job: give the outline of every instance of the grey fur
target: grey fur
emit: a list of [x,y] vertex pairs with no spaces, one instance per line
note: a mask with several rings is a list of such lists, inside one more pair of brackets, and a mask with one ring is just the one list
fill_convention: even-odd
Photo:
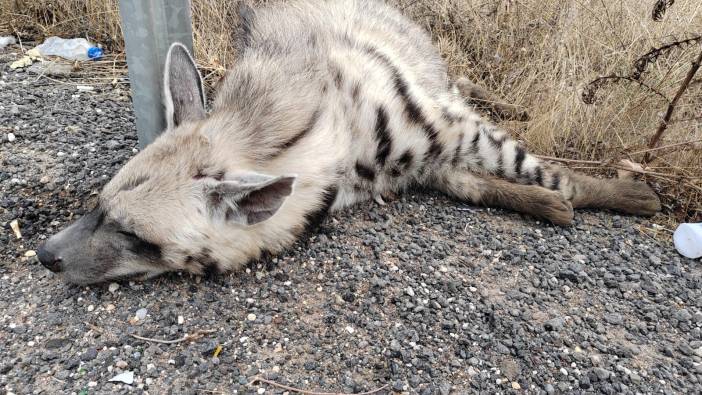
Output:
[[[177,44],[172,47],[165,78],[170,130],[130,161],[102,191],[100,207],[108,223],[121,223],[140,243],[145,257],[117,253],[106,258],[97,275],[81,276],[96,257],[89,248],[67,248],[61,240],[79,240],[86,246],[97,244],[119,250],[121,245],[102,226],[77,238],[71,227],[49,240],[46,247],[54,250],[42,256],[62,256],[65,276],[73,282],[92,282],[137,273],[149,276],[174,269],[200,273],[210,268],[220,271],[235,270],[264,251],[275,253],[291,245],[318,214],[372,199],[382,204],[385,198],[412,185],[432,186],[456,197],[477,203],[514,209],[564,225],[573,221],[573,207],[599,207],[649,215],[661,209],[656,195],[644,184],[617,180],[596,180],[544,162],[529,154],[505,132],[483,120],[449,84],[446,66],[425,31],[393,9],[375,0],[300,0],[258,9],[243,8],[237,63],[220,86],[210,115],[204,116],[202,86],[192,58]],[[248,197],[260,190],[263,196]]]

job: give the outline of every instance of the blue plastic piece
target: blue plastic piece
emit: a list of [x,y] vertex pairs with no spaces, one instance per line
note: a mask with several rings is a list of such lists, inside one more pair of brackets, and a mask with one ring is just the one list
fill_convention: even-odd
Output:
[[101,48],[97,47],[92,47],[88,49],[88,57],[91,59],[95,60],[101,58],[104,54],[103,50]]

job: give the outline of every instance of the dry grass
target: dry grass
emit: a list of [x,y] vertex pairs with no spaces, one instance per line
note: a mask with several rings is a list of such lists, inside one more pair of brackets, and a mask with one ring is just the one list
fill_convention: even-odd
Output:
[[[389,0],[431,31],[435,41],[448,61],[453,75],[465,75],[530,112],[531,120],[527,122],[507,122],[502,124],[536,153],[593,162],[572,162],[572,166],[586,171],[613,173],[612,169],[605,170],[597,163],[629,159],[640,162],[648,141],[655,132],[665,110],[666,101],[633,85],[615,84],[599,91],[597,104],[585,105],[580,98],[585,84],[600,75],[629,74],[636,59],[653,47],[702,32],[702,3],[697,0],[677,0],[660,22],[653,21],[651,15],[654,1],[622,0],[615,2],[597,0]],[[48,35],[87,36],[103,44],[114,53],[121,53],[122,47],[116,0],[0,0],[0,29],[27,38],[40,39]],[[657,157],[650,165],[650,171],[666,176],[647,175],[665,197],[668,210],[676,220],[702,220],[702,143],[691,143],[656,151]],[[233,26],[236,22],[236,0],[192,0],[197,59],[211,73],[210,82],[234,62],[231,46]],[[672,123],[658,145],[665,146],[702,139],[702,74],[698,76],[679,105]],[[685,49],[674,51],[650,67],[644,78],[647,83],[672,98],[702,45],[698,43]]]

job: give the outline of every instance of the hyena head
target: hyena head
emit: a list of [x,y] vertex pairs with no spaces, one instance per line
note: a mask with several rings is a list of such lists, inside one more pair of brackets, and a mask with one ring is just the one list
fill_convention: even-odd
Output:
[[[165,96],[168,130],[126,164],[101,192],[97,207],[74,223],[49,239],[38,250],[39,261],[47,268],[62,275],[68,282],[84,284],[128,277],[148,278],[167,271],[186,270],[197,273],[212,269],[223,270],[232,267],[224,260],[256,255],[255,251],[246,251],[261,223],[272,217],[291,193],[295,177],[267,175],[245,170],[246,166],[230,166],[218,162],[212,154],[214,144],[205,130],[221,127],[206,116],[204,92],[200,76],[190,55],[182,45],[174,44],[169,51],[165,71]],[[242,246],[225,252],[217,251],[223,246],[231,246],[238,243]]]

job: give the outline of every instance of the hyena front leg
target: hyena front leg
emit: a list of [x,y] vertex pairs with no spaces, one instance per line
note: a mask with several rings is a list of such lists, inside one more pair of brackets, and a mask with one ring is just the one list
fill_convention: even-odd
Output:
[[457,94],[478,108],[482,109],[490,113],[491,117],[495,120],[508,120],[527,121],[529,118],[528,112],[524,109],[512,104],[508,103],[500,97],[477,84],[464,77],[460,77],[453,84]]
[[530,215],[547,220],[555,224],[564,226],[573,223],[573,208],[571,204],[561,193],[534,185],[524,185],[493,177],[475,174],[465,170],[446,169],[437,175],[435,187],[453,197],[479,205],[503,208]]

